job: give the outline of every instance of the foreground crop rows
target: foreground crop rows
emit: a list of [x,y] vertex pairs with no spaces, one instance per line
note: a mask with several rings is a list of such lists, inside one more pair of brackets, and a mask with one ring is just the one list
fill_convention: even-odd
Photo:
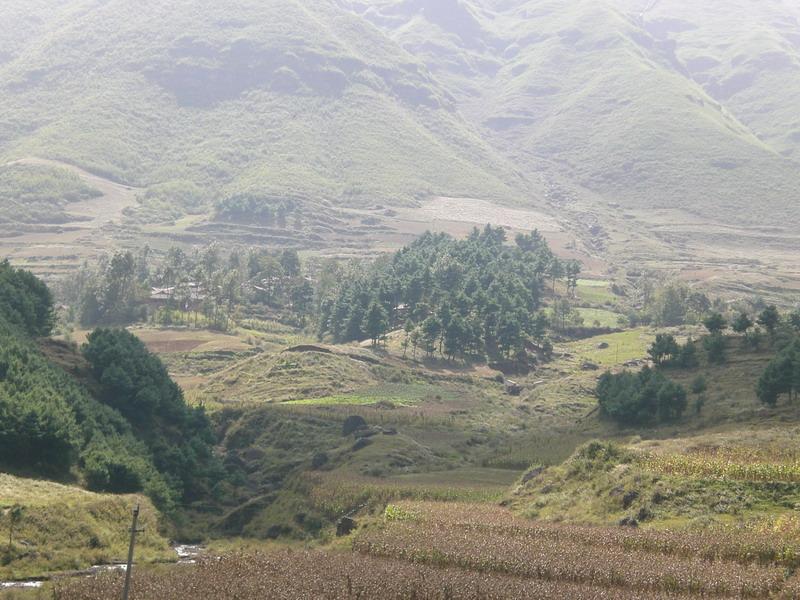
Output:
[[416,563],[450,567],[454,566],[473,571],[501,573],[547,581],[562,581],[606,587],[614,587],[639,590],[650,594],[655,591],[743,597],[765,597],[781,588],[784,578],[783,568],[754,565],[744,566],[737,563],[724,561],[709,561],[699,558],[677,558],[655,561],[642,554],[611,547],[605,549],[588,547],[577,540],[555,542],[546,539],[516,538],[485,532],[475,535],[436,526],[422,528],[407,524],[398,525],[360,537],[356,543],[356,549],[368,555],[389,557]]
[[[793,575],[797,552],[791,534],[753,529],[694,532],[644,531],[615,527],[586,527],[545,523],[523,519],[498,506],[474,503],[404,502],[387,506],[383,519],[359,530],[352,539],[353,551],[280,552],[241,554],[203,560],[197,565],[135,571],[134,600],[185,600],[208,597],[221,600],[282,599],[525,599],[568,598],[577,600],[653,598],[800,598],[800,575]],[[122,583],[119,573],[57,585],[54,600],[97,600],[116,596]]]
[[[307,600],[315,599],[448,600],[493,600],[512,599],[545,600],[555,598],[568,598],[572,600],[635,600],[643,597],[638,592],[606,589],[560,582],[531,580],[505,575],[465,571],[453,568],[443,569],[401,561],[376,558],[350,553],[311,552],[278,552],[266,554],[235,555],[216,560],[206,560],[195,566],[179,567],[167,570],[138,573],[134,578],[132,600],[195,600],[203,598],[218,600]],[[105,600],[116,597],[122,586],[123,576],[119,574],[108,574],[98,578],[71,582],[56,589],[54,600]],[[654,593],[646,596],[654,600],[680,600],[689,596]]]

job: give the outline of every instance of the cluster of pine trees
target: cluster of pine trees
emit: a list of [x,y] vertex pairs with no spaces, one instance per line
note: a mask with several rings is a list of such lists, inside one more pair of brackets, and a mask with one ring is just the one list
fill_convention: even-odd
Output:
[[542,340],[546,331],[546,318],[541,310],[543,293],[547,278],[559,279],[566,276],[568,286],[576,287],[580,266],[572,262],[565,265],[553,255],[546,242],[538,232],[517,236],[514,245],[506,244],[506,230],[487,226],[482,230],[475,229],[466,239],[458,240],[444,234],[427,233],[391,257],[342,274],[338,283],[320,300],[319,337],[329,336],[336,342],[369,339],[376,343],[390,330],[402,327],[406,330],[405,344],[430,355],[437,353],[445,357],[512,357],[523,349],[526,339]]
[[287,224],[287,217],[298,209],[298,203],[292,199],[278,198],[268,196],[249,194],[238,194],[221,200],[216,206],[215,212],[216,218],[222,221],[245,223],[256,223],[261,225],[285,228]]

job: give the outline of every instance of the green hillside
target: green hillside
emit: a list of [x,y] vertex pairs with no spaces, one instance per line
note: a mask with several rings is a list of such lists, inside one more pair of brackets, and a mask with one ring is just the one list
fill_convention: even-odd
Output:
[[[433,80],[421,64],[372,27],[324,0],[314,2],[238,0],[234,3],[184,2],[155,5],[145,12],[130,1],[70,2],[43,18],[28,38],[6,40],[11,56],[1,67],[0,152],[8,158],[38,156],[62,160],[128,183],[149,187],[148,203],[181,203],[188,209],[200,209],[220,195],[254,190],[266,196],[311,197],[358,204],[378,200],[402,203],[431,194],[492,197],[498,199],[520,197],[519,181],[510,166],[461,119],[447,90]],[[5,3],[0,16],[4,22],[32,19],[18,15]]]
[[212,437],[211,427],[202,409],[188,408],[177,385],[170,379],[163,364],[126,330],[97,329],[89,336],[80,353],[72,345],[48,340],[55,318],[49,289],[31,274],[0,261],[0,465],[4,472],[54,479],[79,485],[98,492],[147,494],[160,509],[172,513],[191,502],[207,498],[210,486],[221,477],[211,451]]
[[[775,224],[796,219],[798,168],[791,158],[799,142],[794,105],[800,83],[796,8],[741,0],[735,8],[712,3],[689,7],[679,2],[612,1],[592,2],[453,0],[440,12],[422,2],[386,0],[375,3],[352,2],[353,9],[382,28],[408,51],[418,56],[458,99],[459,108],[491,142],[528,171],[560,174],[609,200],[634,209],[683,209],[718,221]],[[754,214],[750,209],[755,201],[763,209]],[[656,7],[641,17],[648,4]]]
[[[800,142],[800,123],[793,112],[800,66],[795,7],[741,0],[719,20],[713,3],[694,8],[665,0],[643,13],[648,3],[632,0],[589,2],[454,0],[441,5],[409,0],[347,1],[238,0],[233,4],[174,2],[143,12],[128,0],[71,2],[52,7],[44,1],[25,8],[5,3],[0,18],[15,25],[0,41],[0,154],[7,159],[37,156],[61,160],[148,189],[144,219],[157,219],[171,205],[205,213],[217,198],[245,191],[269,198],[326,199],[341,205],[362,205],[376,201],[404,204],[433,195],[473,196],[504,200],[541,197],[541,176],[561,176],[626,207],[685,209],[720,221],[777,224],[796,217],[798,168],[792,159]],[[754,201],[764,210],[750,214]]]

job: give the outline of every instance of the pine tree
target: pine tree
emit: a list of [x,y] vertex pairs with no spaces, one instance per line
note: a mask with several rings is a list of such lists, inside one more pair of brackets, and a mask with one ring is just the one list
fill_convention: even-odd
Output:
[[388,330],[389,325],[388,320],[388,315],[385,309],[377,302],[373,302],[369,307],[364,318],[363,330],[371,340],[373,347],[377,345],[378,341]]
[[780,315],[775,305],[768,307],[762,311],[757,320],[758,323],[767,329],[770,335],[774,334],[775,330],[780,322]]
[[716,334],[722,331],[727,328],[728,324],[725,318],[719,313],[712,313],[702,322],[708,331],[712,334]]

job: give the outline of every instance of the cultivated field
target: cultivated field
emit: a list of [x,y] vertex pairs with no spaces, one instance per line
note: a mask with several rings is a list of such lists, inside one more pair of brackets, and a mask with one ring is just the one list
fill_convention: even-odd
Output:
[[[202,597],[245,600],[260,598],[442,598],[544,599],[558,597],[588,600],[642,598],[794,598],[796,582],[786,574],[797,562],[797,548],[781,536],[753,533],[730,534],[709,532],[651,531],[544,524],[519,518],[503,508],[494,505],[423,502],[410,502],[387,506],[383,518],[352,534],[352,550],[310,551],[288,551],[236,554],[202,561],[198,565],[135,572],[133,597],[139,600],[159,599],[186,600]],[[56,585],[56,598],[63,600],[91,600],[111,597],[121,586],[121,576],[114,574]]]

